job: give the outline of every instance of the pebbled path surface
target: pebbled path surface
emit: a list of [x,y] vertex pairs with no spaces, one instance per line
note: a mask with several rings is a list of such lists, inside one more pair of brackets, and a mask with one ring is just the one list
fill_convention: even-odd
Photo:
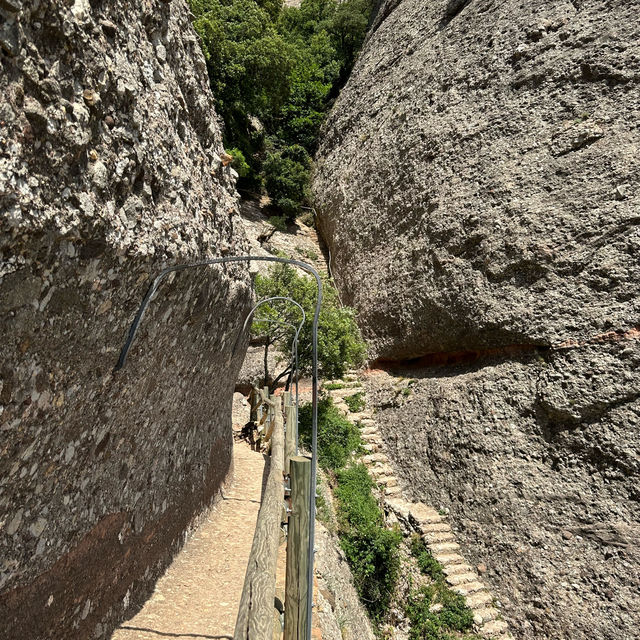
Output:
[[151,597],[140,612],[114,632],[111,640],[159,640],[163,638],[200,638],[222,640],[232,638],[261,496],[264,465],[264,457],[261,453],[252,451],[245,441],[236,441],[234,445],[234,476],[223,497],[204,518],[158,583]]

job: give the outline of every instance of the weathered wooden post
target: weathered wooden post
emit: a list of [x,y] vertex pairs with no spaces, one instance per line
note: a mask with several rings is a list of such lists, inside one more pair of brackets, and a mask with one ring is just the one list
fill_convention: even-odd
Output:
[[308,590],[313,586],[308,584],[309,538],[309,517],[311,474],[311,459],[303,456],[293,456],[290,461],[291,495],[291,511],[288,521],[288,533],[286,563],[285,620],[284,640],[308,640]]
[[260,393],[258,389],[253,385],[249,396],[250,408],[250,416],[249,421],[256,424],[258,419],[257,416],[257,411],[260,404]]
[[285,408],[285,474],[290,475],[290,459],[296,455],[296,433],[297,429],[296,418],[296,413],[295,406],[290,405]]
[[274,394],[268,397],[268,421],[265,430],[264,438],[269,441],[276,425],[276,421],[280,420],[278,423],[281,427],[283,419],[278,397]]

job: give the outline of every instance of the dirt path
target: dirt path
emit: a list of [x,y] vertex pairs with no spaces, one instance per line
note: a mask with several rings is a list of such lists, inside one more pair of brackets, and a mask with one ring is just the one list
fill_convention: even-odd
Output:
[[161,638],[192,638],[225,639],[232,638],[242,588],[260,502],[264,464],[263,455],[250,449],[246,442],[236,442],[234,448],[235,477],[225,496],[210,512],[157,584],[153,594],[139,613],[115,631],[112,640],[157,640]]

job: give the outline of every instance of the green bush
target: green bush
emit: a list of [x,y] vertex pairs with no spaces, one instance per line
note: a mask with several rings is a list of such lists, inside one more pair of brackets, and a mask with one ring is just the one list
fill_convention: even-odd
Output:
[[[359,429],[355,425],[345,418],[335,406],[330,398],[322,398],[318,404],[318,460],[321,467],[326,470],[336,471],[343,468],[353,453],[360,449],[361,441]],[[300,408],[299,415],[299,426],[301,443],[308,449],[311,447],[312,405],[308,403]]]
[[[272,200],[287,218],[292,220],[308,197],[309,167],[306,162],[287,157],[287,149],[297,145],[311,155],[315,152],[321,125],[334,97],[346,79],[365,36],[372,5],[370,0],[303,0],[300,7],[282,7],[282,0],[191,0],[195,28],[201,39],[217,110],[225,122],[224,136],[226,145],[243,153],[248,168],[243,174],[236,168],[246,186],[257,188],[264,184]],[[266,133],[256,134],[256,118]],[[268,138],[275,149],[269,149]]]
[[[406,613],[410,623],[410,640],[452,640],[457,636],[452,636],[450,632],[464,632],[470,630],[473,624],[473,612],[466,606],[463,596],[454,593],[445,586],[444,582],[437,582],[431,585],[424,586],[410,594],[406,607]],[[436,603],[442,606],[436,611],[431,610]]]
[[363,392],[358,392],[354,394],[346,397],[345,396],[344,400],[348,407],[350,412],[354,413],[361,412],[365,407],[365,401]]
[[338,501],[338,521],[341,545],[352,571],[356,588],[373,621],[380,623],[386,615],[397,580],[400,563],[398,550],[403,536],[399,531],[386,529],[381,511],[372,492],[373,483],[364,465],[357,465],[337,472],[337,487],[335,494]]
[[268,218],[268,223],[275,227],[278,231],[283,232],[287,232],[287,223],[286,219],[282,216],[272,216]]
[[[323,375],[328,378],[340,378],[349,367],[359,366],[363,361],[367,350],[355,322],[353,309],[341,306],[337,292],[328,281],[323,280],[323,302],[319,320],[318,351],[319,366]],[[280,264],[271,268],[268,276],[256,275],[255,287],[258,298],[281,296],[291,297],[304,308],[307,317],[299,338],[299,365],[303,373],[310,373],[312,361],[311,337],[317,292],[315,280],[309,277],[300,275],[291,265]],[[297,324],[300,319],[299,312],[290,305],[265,304],[261,307],[260,316],[282,317],[282,309],[290,310],[289,321]],[[288,327],[277,342],[277,348],[285,357],[289,357],[295,329]],[[264,337],[268,334],[272,335],[275,330],[275,325],[253,323],[252,334],[256,337]]]
[[[473,626],[473,615],[471,611],[466,605],[463,597],[453,592],[446,586],[444,573],[442,565],[434,559],[428,550],[422,538],[416,534],[411,538],[410,549],[411,553],[416,559],[421,572],[432,579],[433,583],[412,592],[407,603],[406,612],[411,625],[410,640],[451,640],[460,636],[452,636],[450,632],[466,632]],[[441,606],[437,610],[431,611],[432,607],[437,604]],[[465,636],[470,640],[472,636]]]
[[250,167],[245,158],[244,154],[237,147],[227,151],[227,153],[233,157],[232,166],[236,171],[240,177],[245,177],[249,175],[250,171]]
[[305,149],[299,145],[292,145],[284,149],[268,153],[263,166],[265,185],[274,205],[278,207],[289,221],[293,221],[300,210],[301,203],[307,201],[310,165],[310,159]]
[[416,558],[420,571],[425,575],[427,575],[436,581],[445,579],[442,565],[430,554],[423,539],[417,534],[412,536],[410,547],[412,555]]

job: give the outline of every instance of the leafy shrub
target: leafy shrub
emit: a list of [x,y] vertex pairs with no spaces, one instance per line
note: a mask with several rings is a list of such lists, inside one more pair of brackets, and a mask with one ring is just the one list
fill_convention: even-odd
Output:
[[338,501],[338,516],[341,544],[352,571],[356,588],[371,618],[376,622],[381,622],[387,612],[397,579],[400,563],[398,551],[402,536],[399,531],[385,529],[382,513],[372,493],[373,483],[364,465],[357,465],[337,472],[337,487],[335,494]]
[[418,534],[412,535],[410,546],[411,554],[416,558],[420,571],[425,575],[427,575],[435,581],[444,579],[443,567],[429,552],[423,539]]
[[[432,579],[434,583],[423,587],[411,593],[406,606],[406,612],[411,624],[410,640],[449,640],[453,638],[449,632],[464,632],[469,630],[473,623],[473,615],[471,611],[466,605],[463,596],[453,592],[446,586],[442,565],[431,556],[422,538],[416,534],[411,538],[410,549],[411,553],[416,559],[421,572]],[[437,610],[431,610],[435,604],[439,605]]]
[[[453,639],[449,632],[464,632],[470,630],[473,624],[473,615],[470,609],[466,606],[463,596],[455,593],[448,589],[443,582],[437,582],[431,585],[424,586],[412,593],[409,597],[406,608],[406,613],[410,623],[410,640],[448,640]],[[438,610],[432,610],[434,604],[442,605]]]
[[[322,398],[318,404],[318,459],[322,469],[335,471],[343,468],[353,453],[359,450],[361,443],[360,433],[358,428],[343,416],[335,406],[330,398]],[[299,425],[301,442],[310,450],[311,445],[312,405],[308,403],[300,408],[299,415]]]
[[278,207],[286,218],[292,221],[299,212],[301,203],[307,199],[310,165],[310,159],[305,149],[299,145],[292,145],[284,149],[268,153],[266,160],[263,166],[265,185],[274,205]]
[[345,384],[343,383],[336,382],[332,382],[330,383],[325,383],[323,386],[324,389],[329,390],[336,390],[340,389],[345,388]]
[[227,153],[233,157],[232,166],[236,171],[240,177],[244,177],[248,176],[250,172],[250,168],[247,162],[243,153],[237,147],[227,151]]
[[[355,321],[353,309],[340,306],[337,291],[324,279],[323,284],[323,302],[319,320],[318,353],[319,366],[324,376],[330,378],[338,378],[344,374],[348,368],[361,364],[367,351]],[[299,342],[299,365],[303,373],[310,373],[312,361],[311,334],[317,293],[316,282],[309,277],[300,275],[291,265],[279,264],[270,269],[269,276],[256,275],[255,283],[256,293],[259,298],[278,296],[292,297],[305,309],[306,320],[301,332]],[[289,327],[283,333],[277,344],[278,349],[285,357],[289,357],[295,329]],[[282,317],[281,311],[284,307],[266,304],[261,307],[261,316],[270,315],[274,317]],[[263,336],[265,331],[273,331],[273,327],[254,325],[251,330],[254,336]],[[300,319],[299,313],[295,308],[291,313],[289,320],[297,325]]]
[[272,216],[268,218],[268,223],[275,227],[278,231],[283,232],[287,232],[287,223],[286,219],[282,216]]
[[[283,150],[296,145],[312,155],[316,149],[320,128],[333,99],[346,79],[365,36],[372,5],[371,0],[303,0],[300,7],[282,7],[282,0],[190,0],[196,30],[201,38],[211,86],[216,100],[216,109],[225,122],[225,144],[241,151],[249,168],[244,175],[236,168],[246,186],[259,187],[263,182],[273,201],[290,220],[297,214],[308,196],[309,168],[303,161],[289,158]],[[256,136],[256,118],[267,134]],[[271,139],[276,151],[266,148],[265,138]]]
[[365,403],[364,396],[363,392],[358,392],[354,394],[346,397],[345,396],[344,400],[348,407],[350,412],[355,413],[362,411],[365,407]]

